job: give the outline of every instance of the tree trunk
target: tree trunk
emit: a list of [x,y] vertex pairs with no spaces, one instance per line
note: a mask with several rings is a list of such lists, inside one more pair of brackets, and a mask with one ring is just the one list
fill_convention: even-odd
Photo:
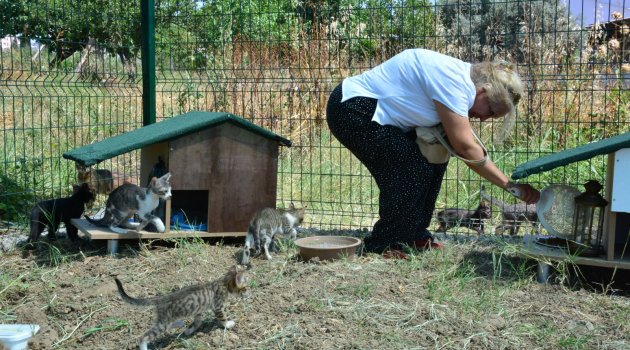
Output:
[[31,59],[33,63],[34,62],[37,61],[38,58],[41,53],[46,47],[46,45],[44,44],[39,44],[38,49],[32,57]]
[[82,70],[85,63],[87,61],[91,51],[92,51],[95,44],[95,40],[93,38],[89,38],[88,42],[85,48],[84,48],[79,62],[75,68],[74,72],[79,74],[82,73]]

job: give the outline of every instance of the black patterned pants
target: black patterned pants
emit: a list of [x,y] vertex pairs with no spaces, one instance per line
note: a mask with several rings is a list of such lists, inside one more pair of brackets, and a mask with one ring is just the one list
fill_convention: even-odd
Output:
[[327,107],[327,122],[332,134],[364,164],[373,176],[380,190],[379,205],[379,219],[375,224],[371,235],[364,240],[366,251],[380,252],[388,247],[398,247],[402,244],[411,244],[416,240],[430,236],[428,229],[447,164],[429,164],[421,153],[415,141],[415,133],[405,133],[395,126],[381,125],[376,122],[371,121],[377,105],[377,99],[362,97],[356,97],[341,103],[342,91],[340,83],[329,96]]

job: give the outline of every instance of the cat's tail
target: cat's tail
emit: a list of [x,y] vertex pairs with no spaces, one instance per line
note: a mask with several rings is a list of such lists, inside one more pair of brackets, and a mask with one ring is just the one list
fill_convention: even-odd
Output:
[[488,194],[482,189],[480,192],[481,197],[486,200],[490,202],[493,205],[500,207],[503,212],[506,204],[500,200],[497,199]]
[[86,220],[94,225],[102,227],[108,227],[111,222],[110,218],[107,212],[108,211],[106,211],[104,216],[100,219],[93,219],[86,215],[85,216]]
[[148,306],[153,305],[156,303],[151,299],[141,299],[130,297],[125,291],[122,285],[122,283],[119,279],[115,277],[115,281],[118,289],[118,291],[124,301],[130,304],[134,305],[143,306]]

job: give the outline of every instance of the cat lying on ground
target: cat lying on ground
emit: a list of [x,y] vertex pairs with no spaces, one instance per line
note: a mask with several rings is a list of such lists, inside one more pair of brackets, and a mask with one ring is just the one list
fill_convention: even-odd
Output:
[[87,167],[76,163],[75,165],[77,173],[77,179],[79,184],[86,183],[98,194],[109,194],[116,188],[125,183],[131,183],[131,179],[125,175],[105,169],[94,169],[91,167]]

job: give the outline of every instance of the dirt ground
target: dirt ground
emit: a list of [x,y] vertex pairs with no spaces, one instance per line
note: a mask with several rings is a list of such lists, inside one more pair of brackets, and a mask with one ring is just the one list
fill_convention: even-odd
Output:
[[[630,349],[630,298],[579,288],[569,288],[558,280],[565,277],[563,266],[556,266],[555,282],[545,285],[534,282],[535,264],[520,258],[493,244],[447,241],[443,251],[416,252],[409,261],[386,260],[376,255],[326,263],[301,261],[290,243],[271,262],[257,259],[247,273],[251,287],[243,297],[230,299],[227,315],[237,323],[231,331],[220,328],[209,312],[201,328],[191,336],[183,336],[183,329],[171,330],[149,345],[150,349],[553,349]],[[120,277],[130,295],[140,297],[162,294],[177,288],[219,277],[239,260],[241,241],[175,240],[164,242],[121,244],[118,257],[107,256],[104,245],[85,244],[80,248],[61,238],[53,245],[42,244],[36,251],[14,250],[0,255],[0,323],[33,323],[41,325],[40,331],[31,341],[28,349],[136,349],[138,339],[152,324],[153,310],[134,307],[124,303],[117,293],[113,278]]]

